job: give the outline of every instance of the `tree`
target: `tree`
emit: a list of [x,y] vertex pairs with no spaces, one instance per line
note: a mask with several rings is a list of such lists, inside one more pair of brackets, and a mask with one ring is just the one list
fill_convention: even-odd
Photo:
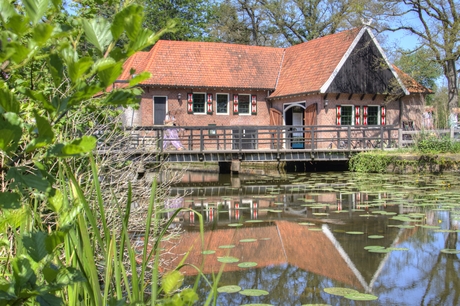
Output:
[[210,20],[209,31],[210,37],[216,41],[248,45],[251,44],[251,32],[244,22],[239,20],[237,8],[231,4],[229,0],[227,0],[217,5],[216,4],[215,14],[211,21]]
[[[313,1],[299,0],[285,0],[281,1],[269,0],[227,0],[220,4],[219,9],[226,7],[227,11],[231,5],[236,12],[227,19],[232,24],[244,24],[250,34],[250,44],[254,45],[275,46],[284,46],[293,45],[336,32],[360,24],[359,18],[359,14],[363,7],[359,0],[343,0],[339,1],[317,0]],[[232,29],[231,27],[223,28],[221,32]],[[226,37],[231,36],[227,33]]]
[[374,16],[380,15],[380,26],[382,30],[389,31],[405,31],[419,38],[421,46],[429,49],[433,55],[435,61],[442,66],[443,74],[447,78],[448,92],[448,109],[458,107],[458,79],[457,62],[460,56],[460,2],[456,0],[405,0],[403,2],[397,1],[383,1],[378,4],[374,3],[369,8]]
[[212,2],[200,0],[181,0],[177,1],[161,0],[136,0],[144,7],[145,13],[145,19],[144,26],[149,29],[155,32],[167,27],[173,19],[176,23],[175,30],[164,34],[161,39],[176,40],[201,41],[209,40],[208,29],[209,22],[214,15]]
[[[395,60],[394,64],[403,71],[411,76],[415,80],[422,85],[434,91],[434,93],[437,89],[436,81],[441,77],[442,73],[442,66],[437,62],[433,60],[433,55],[430,49],[425,48],[421,48],[411,52],[402,50],[399,54],[399,58]],[[431,98],[428,94],[427,99],[428,105],[431,100]]]

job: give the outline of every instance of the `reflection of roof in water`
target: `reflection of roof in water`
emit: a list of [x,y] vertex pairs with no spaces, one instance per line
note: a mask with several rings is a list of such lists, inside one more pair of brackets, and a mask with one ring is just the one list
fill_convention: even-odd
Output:
[[[347,255],[333,237],[327,226],[323,226],[322,231],[311,231],[308,227],[294,222],[282,221],[275,221],[268,225],[246,225],[237,229],[231,228],[205,232],[204,237],[204,250],[215,250],[216,254],[202,255],[200,246],[201,240],[199,232],[186,232],[175,249],[177,253],[184,253],[190,251],[186,261],[188,263],[200,267],[204,258],[202,270],[205,274],[213,272],[217,273],[222,265],[216,258],[224,256],[230,256],[238,258],[242,262],[256,262],[258,267],[265,267],[273,265],[280,265],[286,263],[328,278],[339,281],[354,287],[367,289],[366,283]],[[225,264],[224,271],[228,272],[240,270],[236,263]],[[189,275],[196,274],[196,270],[189,266],[182,270]],[[236,245],[230,249],[218,248],[223,245]],[[253,242],[241,242],[242,239],[252,239],[258,239]],[[173,262],[170,268],[175,267],[179,262]]]

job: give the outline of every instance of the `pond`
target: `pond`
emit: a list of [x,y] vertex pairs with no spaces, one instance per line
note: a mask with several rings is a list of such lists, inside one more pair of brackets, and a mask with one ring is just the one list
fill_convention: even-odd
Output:
[[[276,305],[302,305],[315,304],[338,305],[460,305],[460,243],[458,237],[460,225],[460,174],[431,175],[425,174],[406,175],[362,174],[346,172],[324,172],[280,175],[232,176],[209,174],[186,173],[182,182],[172,187],[171,196],[182,196],[168,204],[193,208],[203,216],[206,231],[202,241],[199,232],[198,215],[187,212],[177,217],[186,231],[175,243],[174,253],[179,254],[189,253],[183,272],[187,274],[186,285],[193,286],[199,267],[210,281],[221,272],[217,305],[242,305],[253,304]],[[201,277],[198,292],[200,297],[199,306],[204,303],[210,291],[209,284]],[[179,263],[171,258],[171,268]]]

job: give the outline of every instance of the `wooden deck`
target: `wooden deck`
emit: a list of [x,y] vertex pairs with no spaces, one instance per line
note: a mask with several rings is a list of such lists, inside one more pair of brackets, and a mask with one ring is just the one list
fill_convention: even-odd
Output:
[[[154,154],[162,160],[174,162],[194,162],[198,161],[217,162],[230,162],[235,160],[259,162],[270,161],[347,161],[353,153],[371,150],[389,150],[412,145],[414,140],[422,131],[406,131],[394,126],[240,126],[234,127],[208,125],[210,126],[178,127],[178,137],[170,140],[180,142],[184,149],[180,151],[175,149],[173,145],[164,146],[166,130],[172,127],[160,126],[142,127],[130,129],[130,140],[118,146],[110,146],[101,139],[98,143],[98,154],[105,154],[116,153],[116,151],[129,151],[132,155]],[[447,136],[453,138],[460,132],[457,128],[447,130],[423,131],[437,134],[441,137]]]

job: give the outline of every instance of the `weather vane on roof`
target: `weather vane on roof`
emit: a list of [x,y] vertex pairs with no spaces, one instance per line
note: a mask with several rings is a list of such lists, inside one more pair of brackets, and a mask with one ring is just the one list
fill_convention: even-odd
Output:
[[362,24],[366,26],[370,26],[372,24],[373,20],[372,18],[369,18],[366,22],[364,18],[361,18],[361,20]]

